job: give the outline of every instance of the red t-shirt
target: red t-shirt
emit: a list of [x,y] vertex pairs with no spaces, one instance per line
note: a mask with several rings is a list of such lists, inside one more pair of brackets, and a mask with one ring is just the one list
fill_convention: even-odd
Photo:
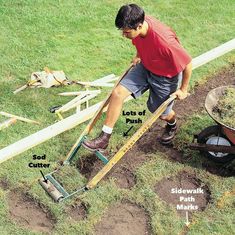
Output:
[[131,41],[135,46],[140,57],[142,62],[146,69],[157,75],[169,77],[170,78],[176,75],[180,72],[183,71],[187,64],[189,64],[191,60],[191,57],[181,45],[175,33],[171,28],[160,22],[160,21],[149,16],[145,16],[145,20],[148,24],[148,29],[147,34],[144,38],[140,36],[138,36]]

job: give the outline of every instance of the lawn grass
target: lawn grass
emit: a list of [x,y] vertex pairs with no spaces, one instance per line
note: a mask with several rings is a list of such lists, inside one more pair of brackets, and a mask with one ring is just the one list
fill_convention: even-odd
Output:
[[[40,121],[41,125],[33,125],[20,122],[0,132],[0,149],[16,141],[56,122],[57,118],[47,110],[52,106],[65,103],[71,98],[56,96],[59,92],[82,90],[79,86],[74,86],[46,89],[28,89],[13,96],[13,91],[27,82],[32,72],[41,70],[46,66],[54,70],[63,70],[71,80],[91,81],[112,73],[119,75],[127,68],[135,51],[130,41],[121,37],[120,32],[114,27],[114,21],[118,8],[127,2],[116,0],[111,1],[105,0],[98,1],[72,0],[63,1],[41,0],[35,1],[25,0],[15,1],[11,0],[7,1],[0,0],[0,41],[1,45],[0,72],[0,110]],[[168,205],[159,199],[152,189],[153,184],[166,176],[175,174],[184,169],[197,173],[202,180],[210,186],[213,200],[205,211],[195,214],[195,224],[191,226],[188,234],[234,234],[234,228],[232,224],[233,212],[232,207],[234,200],[230,198],[226,200],[223,208],[217,208],[216,203],[226,191],[231,191],[234,183],[233,178],[224,178],[208,173],[202,166],[204,159],[194,152],[186,165],[171,162],[163,153],[154,153],[146,158],[146,163],[136,170],[137,184],[132,190],[119,189],[112,180],[101,182],[97,188],[80,196],[83,201],[90,205],[87,219],[76,223],[68,218],[65,212],[66,208],[75,202],[76,197],[62,204],[56,204],[47,197],[36,181],[40,176],[39,169],[28,169],[28,164],[32,159],[33,154],[41,155],[46,154],[47,160],[51,165],[49,169],[42,171],[46,173],[56,168],[56,162],[63,159],[83,129],[85,125],[81,125],[58,136],[0,165],[0,179],[7,178],[11,189],[16,189],[26,191],[50,209],[57,221],[53,234],[91,234],[94,226],[101,218],[108,206],[117,201],[126,198],[143,206],[149,213],[151,217],[151,223],[154,234],[178,234],[183,230],[184,219],[178,217],[173,207]],[[172,27],[177,33],[183,45],[193,57],[197,56],[232,39],[234,35],[235,22],[234,20],[235,4],[233,0],[185,1],[171,0],[164,1],[134,1],[143,7],[147,13],[158,18]],[[208,77],[235,62],[235,53],[232,52],[194,71],[190,85],[191,90],[197,84],[205,83]],[[0,190],[0,228],[1,234],[39,234],[20,227],[10,219],[8,210],[7,195],[11,190]],[[194,133],[211,123],[211,119],[203,113],[192,117],[179,134],[176,143],[179,149],[184,149],[185,143],[191,140]],[[121,117],[116,126],[110,149],[115,152],[117,145],[126,142],[119,137],[129,128],[125,123],[125,118]],[[141,111],[145,109],[146,96],[137,101],[132,101],[124,105],[124,110],[129,110]],[[101,94],[93,102],[101,101],[110,89],[104,88]],[[67,179],[69,189],[74,187],[74,179]],[[93,136],[99,132],[98,127]],[[98,122],[99,128],[103,122]]]

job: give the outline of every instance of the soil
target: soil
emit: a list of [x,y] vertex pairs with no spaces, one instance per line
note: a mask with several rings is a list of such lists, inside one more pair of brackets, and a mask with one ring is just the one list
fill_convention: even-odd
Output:
[[105,177],[108,178],[110,178],[111,177],[115,179],[115,182],[116,184],[119,188],[130,189],[136,184],[136,178],[133,172],[126,167],[124,166],[118,166],[111,174],[110,172],[110,176]]
[[[195,206],[198,206],[198,211],[204,211],[211,198],[209,188],[204,184],[203,184],[201,180],[196,177],[196,175],[185,171],[184,171],[182,172],[181,172],[175,176],[164,178],[157,183],[154,187],[154,190],[161,199],[166,202],[174,206],[182,204],[186,206],[190,205],[191,204]],[[171,193],[171,190],[175,188],[180,188],[189,190],[190,189],[194,189],[201,188],[203,191],[203,193],[197,194],[181,194]],[[192,196],[195,200],[196,201],[187,201],[189,202],[182,201],[180,203],[179,197],[181,196],[185,196],[183,197],[187,198]],[[185,210],[177,210],[178,214],[183,217],[185,217]],[[191,217],[191,213],[195,210],[192,210],[188,212]]]
[[158,124],[154,124],[149,131],[142,136],[137,142],[136,145],[137,145],[137,149],[142,151],[146,154],[150,154],[159,151],[163,153],[171,159],[175,161],[182,162],[183,162],[183,153],[174,148],[174,146],[172,145],[162,145],[160,142],[161,133],[163,132],[163,125],[164,125],[163,121],[159,120],[158,119]]
[[27,228],[36,232],[40,232],[49,233],[53,230],[55,222],[55,220],[53,216],[46,207],[41,204],[40,204],[28,195],[21,192],[13,191],[9,193],[8,199],[9,211],[11,219],[12,219],[23,227]]
[[109,208],[104,215],[100,223],[96,224],[95,229],[95,235],[146,235],[151,234],[151,229],[149,223],[149,217],[144,209],[135,204],[128,202],[119,202]]
[[94,170],[94,168],[97,168],[97,165],[100,165],[99,159],[95,156],[97,155],[91,153],[90,155],[85,155],[87,156],[81,157],[79,158],[76,164],[78,169],[80,173],[88,179],[90,179],[92,177],[92,173]]
[[2,178],[1,180],[0,178],[0,188],[4,190],[8,190],[10,187],[9,182],[6,178]]
[[235,162],[234,160],[230,163],[222,164],[213,162],[211,161],[207,161],[202,164],[202,168],[203,167],[209,172],[212,174],[217,175],[224,177],[231,177],[235,176]]
[[[145,153],[138,150],[139,149],[135,146],[134,146],[131,151],[125,154],[125,155],[116,166],[114,166],[110,172],[104,177],[104,180],[107,180],[114,177],[116,185],[120,188],[127,189],[131,189],[136,183],[135,173],[135,169],[146,161],[147,157]],[[93,178],[104,165],[93,153],[89,155],[82,158],[77,161],[77,165],[79,172],[83,175],[89,180]],[[135,154],[132,153],[134,152]]]
[[87,211],[88,209],[84,202],[79,201],[74,204],[70,206],[66,209],[66,214],[68,214],[69,218],[70,218],[75,221],[77,222],[85,219],[86,217],[87,219]]

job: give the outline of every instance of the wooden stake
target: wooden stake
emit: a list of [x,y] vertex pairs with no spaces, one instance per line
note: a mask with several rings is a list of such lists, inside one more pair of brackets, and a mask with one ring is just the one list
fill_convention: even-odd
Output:
[[25,118],[18,116],[8,113],[4,112],[0,112],[1,115],[8,117],[15,118],[21,121],[23,121],[28,123],[41,124],[39,122]]
[[108,75],[99,79],[98,79],[92,82],[108,82],[108,81],[113,79],[114,77],[115,79],[115,75],[113,74],[109,74],[111,75]]
[[30,86],[39,81],[40,80],[35,79],[35,80],[30,81],[25,85],[24,85],[13,92],[15,94],[16,94],[21,91],[25,89]]
[[15,118],[11,118],[1,123],[0,124],[0,130],[4,129],[15,123],[16,123],[17,119]]
[[82,95],[75,98],[57,110],[56,109],[55,113],[59,113],[63,112],[62,113],[67,111],[87,101],[97,96],[97,94],[92,94],[90,95]]
[[90,86],[95,87],[112,87],[115,85],[112,83],[103,83],[105,82],[101,83],[91,82],[87,82],[77,81],[79,82],[75,82],[78,84],[90,87]]
[[88,94],[86,95],[93,94],[100,94],[101,92],[101,90],[89,90],[85,91],[71,92],[66,92],[60,93],[57,95],[64,96],[77,96],[83,94]]

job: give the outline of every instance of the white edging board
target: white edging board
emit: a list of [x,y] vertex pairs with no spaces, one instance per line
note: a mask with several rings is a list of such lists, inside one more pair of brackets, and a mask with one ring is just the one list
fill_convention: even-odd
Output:
[[235,49],[235,38],[231,40],[209,51],[193,59],[192,62],[193,69],[195,69],[217,58]]

